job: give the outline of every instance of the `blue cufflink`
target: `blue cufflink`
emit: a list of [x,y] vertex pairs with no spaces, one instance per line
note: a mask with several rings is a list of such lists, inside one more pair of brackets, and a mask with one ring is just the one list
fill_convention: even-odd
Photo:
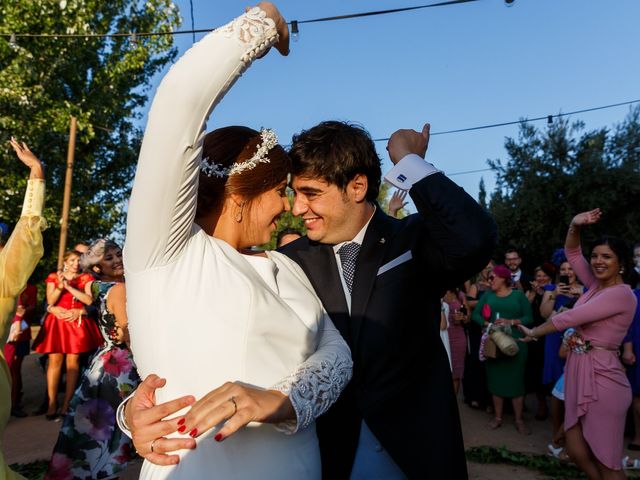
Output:
[[398,174],[397,180],[402,183],[407,180],[407,177],[405,175],[401,174],[399,176]]

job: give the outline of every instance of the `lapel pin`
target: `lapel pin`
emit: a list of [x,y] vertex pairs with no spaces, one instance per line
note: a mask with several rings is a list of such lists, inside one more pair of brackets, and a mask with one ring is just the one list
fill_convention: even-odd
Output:
[[384,237],[380,239],[379,242],[380,244],[384,244],[386,240],[385,239]]

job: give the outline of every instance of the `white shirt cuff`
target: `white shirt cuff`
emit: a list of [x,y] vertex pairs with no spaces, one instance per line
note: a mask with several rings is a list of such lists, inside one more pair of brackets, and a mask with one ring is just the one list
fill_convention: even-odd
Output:
[[385,175],[384,180],[400,190],[410,190],[414,184],[426,177],[435,173],[442,172],[435,168],[431,163],[427,162],[417,154],[409,154],[404,157]]
[[131,397],[135,394],[136,390],[135,390],[121,402],[117,408],[116,415],[116,420],[117,424],[120,429],[127,437],[132,438],[132,434],[128,427],[130,427],[126,423],[124,412],[126,404]]

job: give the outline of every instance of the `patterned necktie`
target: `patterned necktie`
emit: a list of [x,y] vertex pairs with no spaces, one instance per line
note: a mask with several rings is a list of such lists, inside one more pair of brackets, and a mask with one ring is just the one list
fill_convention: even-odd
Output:
[[348,242],[338,249],[338,254],[339,254],[342,266],[343,275],[350,294],[352,293],[352,289],[356,265],[356,260],[359,252],[360,246],[358,243]]

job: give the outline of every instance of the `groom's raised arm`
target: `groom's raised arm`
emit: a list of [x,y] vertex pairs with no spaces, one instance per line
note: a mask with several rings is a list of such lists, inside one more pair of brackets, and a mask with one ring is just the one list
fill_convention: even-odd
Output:
[[430,127],[427,123],[421,132],[410,130],[399,130],[391,136],[387,149],[395,166],[385,177],[388,182],[400,189],[408,191],[416,206],[423,224],[422,233],[416,240],[416,250],[413,254],[429,268],[430,275],[443,275],[443,286],[460,284],[483,268],[492,255],[497,236],[497,229],[494,221],[484,209],[467,193],[432,165],[424,160],[429,141]]

